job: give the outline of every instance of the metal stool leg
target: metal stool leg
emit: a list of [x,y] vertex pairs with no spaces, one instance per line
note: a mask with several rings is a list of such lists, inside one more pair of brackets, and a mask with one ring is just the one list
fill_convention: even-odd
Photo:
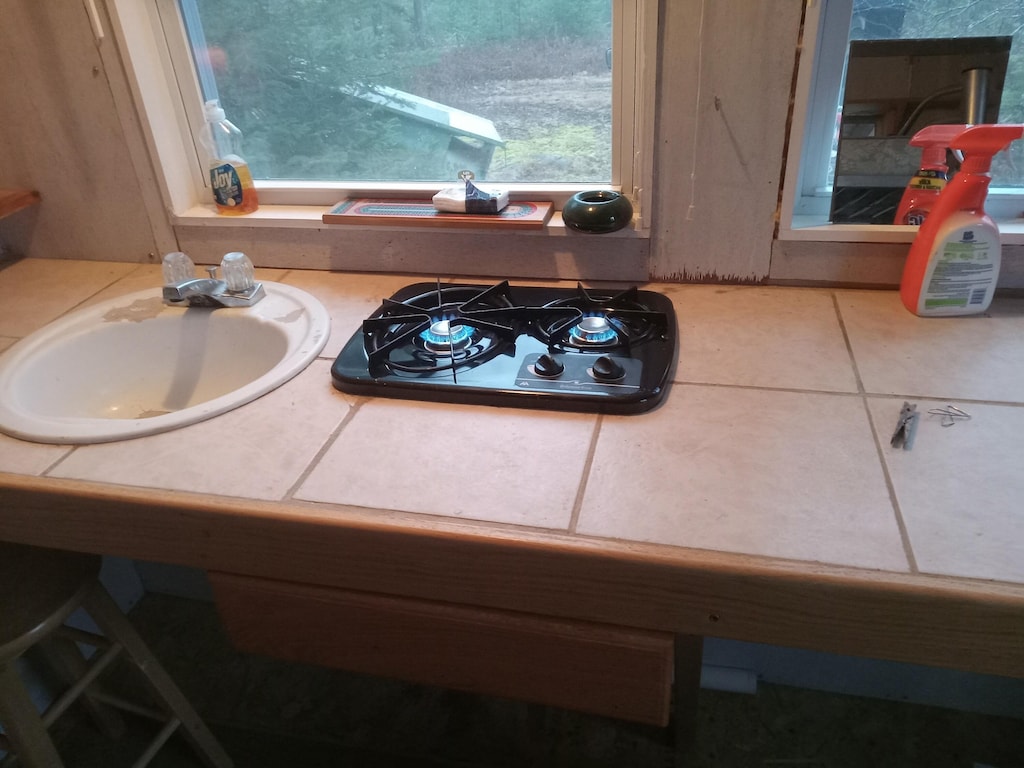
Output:
[[63,768],[63,764],[36,709],[23,684],[13,661],[0,664],[0,722],[3,722],[7,736],[25,768]]
[[148,647],[103,588],[97,583],[84,600],[84,607],[106,636],[113,641],[119,642],[132,660],[143,673],[153,692],[180,722],[186,736],[206,764],[212,768],[232,768],[233,763],[180,690],[160,664]]

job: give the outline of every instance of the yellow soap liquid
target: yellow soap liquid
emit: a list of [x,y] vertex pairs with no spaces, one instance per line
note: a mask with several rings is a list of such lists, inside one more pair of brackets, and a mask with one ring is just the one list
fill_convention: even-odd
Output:
[[258,196],[248,164],[238,155],[230,155],[222,159],[213,162],[210,169],[210,179],[217,212],[224,215],[241,215],[250,213],[258,209]]

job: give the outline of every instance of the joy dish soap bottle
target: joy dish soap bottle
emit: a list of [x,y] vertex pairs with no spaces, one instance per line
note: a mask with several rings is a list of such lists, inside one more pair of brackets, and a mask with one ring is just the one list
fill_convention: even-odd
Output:
[[241,153],[242,132],[227,119],[217,100],[207,101],[204,107],[206,128],[202,143],[208,156],[210,181],[217,213],[228,215],[240,215],[250,213],[258,209],[258,197],[249,167]]
[[897,225],[918,225],[922,224],[944,188],[949,178],[949,169],[947,163],[947,150],[951,141],[970,126],[966,125],[931,125],[921,130],[914,135],[909,142],[911,146],[923,148],[919,168],[908,184],[899,203],[893,223]]
[[965,153],[960,172],[945,186],[918,232],[905,265],[900,287],[901,301],[909,311],[920,316],[952,316],[976,314],[987,310],[994,294],[1001,264],[1001,248],[998,227],[983,209],[991,178],[989,173],[993,156],[1024,135],[1024,125],[979,125],[966,129],[950,140],[949,147]]

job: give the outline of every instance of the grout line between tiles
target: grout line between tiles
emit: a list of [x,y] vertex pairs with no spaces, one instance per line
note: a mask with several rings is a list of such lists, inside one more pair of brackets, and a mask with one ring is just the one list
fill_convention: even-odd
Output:
[[63,463],[72,455],[74,454],[79,446],[71,445],[67,451],[56,459],[40,473],[41,477],[49,476],[51,472],[58,468]]
[[707,382],[684,380],[674,380],[671,385],[682,387],[697,387],[776,392],[799,394],[810,394],[857,398],[861,397],[863,393],[847,391],[770,386],[750,384],[738,384]]
[[672,387],[695,387],[789,393],[822,395],[862,399],[869,398],[884,398],[898,400],[918,400],[940,402],[947,401],[956,403],[1017,408],[1024,408],[1024,401],[991,400],[951,396],[865,391],[858,392],[835,390],[772,386],[749,384],[739,384],[676,379],[672,381]]
[[338,425],[307,464],[296,480],[283,495],[281,501],[287,501],[292,500],[296,492],[322,460],[324,456],[334,444],[344,429],[361,409],[366,400],[358,397]]
[[862,400],[865,413],[875,444],[877,455],[886,485],[904,551],[911,573],[916,574],[920,573],[913,550],[908,528],[904,519],[895,488],[885,457],[883,444],[871,414],[866,395]]
[[66,316],[82,308],[91,302],[101,293],[111,288],[116,284],[126,279],[139,270],[142,265],[137,265],[136,268],[129,271],[108,282],[95,290],[78,302],[67,308],[47,323],[46,325]]
[[865,390],[848,331],[839,305],[837,293],[832,290],[831,296],[836,316],[844,341],[855,379],[858,393],[864,394]]
[[273,282],[286,283],[288,278],[295,270],[291,268],[282,268],[281,274],[277,276],[277,279]]
[[991,400],[950,396],[942,396],[922,394],[897,394],[885,392],[865,392],[864,397],[887,398],[897,400],[944,402],[951,402],[975,405],[986,405],[999,407],[1024,408],[1024,402],[997,400]]
[[891,475],[885,458],[883,444],[871,414],[868,401],[868,396],[865,390],[848,331],[843,316],[836,291],[832,291],[831,295],[837,318],[847,349],[861,401],[875,445],[877,457],[884,479],[906,559],[911,573],[920,573],[906,524]]
[[599,413],[596,419],[584,464],[581,477],[567,529],[568,533],[575,535],[590,474],[596,451],[600,430],[605,416]]

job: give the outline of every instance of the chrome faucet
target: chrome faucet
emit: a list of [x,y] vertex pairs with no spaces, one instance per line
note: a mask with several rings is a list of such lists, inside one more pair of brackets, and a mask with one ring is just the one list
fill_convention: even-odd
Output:
[[228,282],[217,277],[218,266],[205,267],[210,275],[206,278],[190,277],[165,284],[162,293],[164,303],[176,306],[186,304],[191,307],[219,308],[224,307],[247,307],[253,305],[266,296],[262,283],[250,279],[235,280],[230,288]]

